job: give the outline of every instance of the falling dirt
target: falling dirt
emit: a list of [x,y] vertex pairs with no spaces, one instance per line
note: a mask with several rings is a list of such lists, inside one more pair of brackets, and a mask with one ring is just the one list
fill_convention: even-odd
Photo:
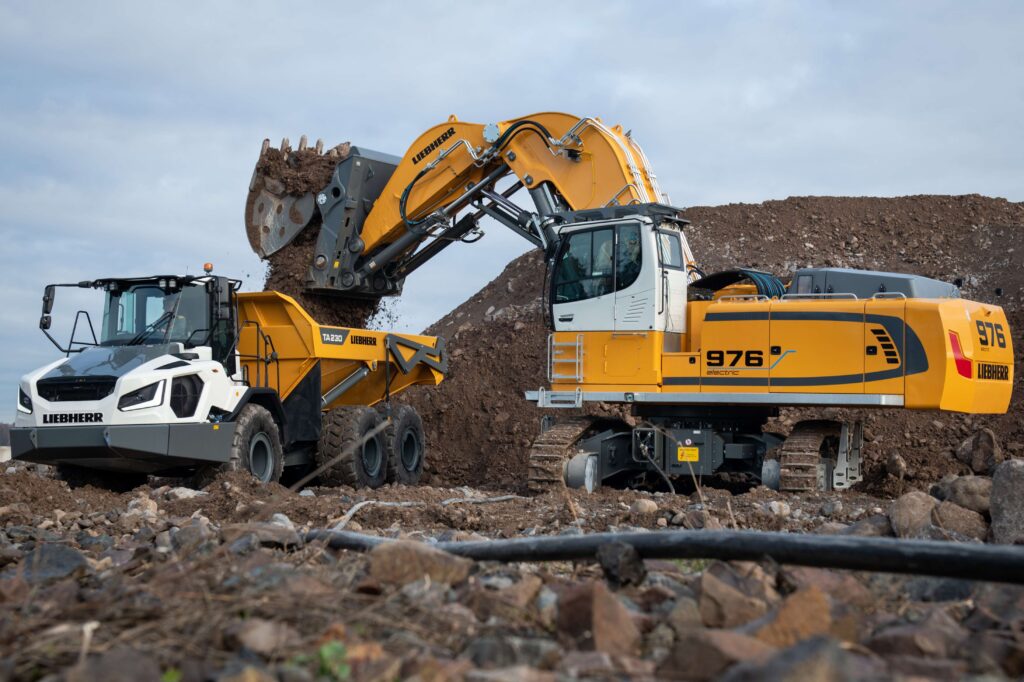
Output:
[[[290,243],[267,258],[268,265],[264,289],[278,291],[296,299],[316,321],[324,325],[359,328],[366,328],[381,309],[381,303],[375,299],[318,294],[307,291],[309,280],[308,274],[314,260],[316,243],[320,230],[321,220],[319,212],[314,211],[311,221]],[[246,216],[251,215],[259,188],[270,184],[280,193],[298,196],[318,192],[327,186],[338,163],[348,157],[350,144],[344,143],[320,155],[313,149],[287,152],[269,147],[260,157],[254,175],[254,183],[246,204]],[[247,231],[251,243],[258,244],[258,236],[253,234],[254,226],[247,220]]]

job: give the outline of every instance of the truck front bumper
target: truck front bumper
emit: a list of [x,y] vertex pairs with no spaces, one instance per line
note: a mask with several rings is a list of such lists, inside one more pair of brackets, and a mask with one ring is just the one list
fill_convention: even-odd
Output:
[[221,463],[229,460],[235,427],[235,422],[222,423],[131,425],[101,425],[34,427],[11,428],[11,459],[52,465],[69,464],[93,469],[160,475],[206,463]]

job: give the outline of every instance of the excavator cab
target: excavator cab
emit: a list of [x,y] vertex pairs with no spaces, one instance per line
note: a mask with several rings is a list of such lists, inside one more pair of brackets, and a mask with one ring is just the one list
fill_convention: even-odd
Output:
[[683,229],[689,222],[679,217],[679,209],[659,204],[642,204],[560,214],[558,218],[564,221],[558,231],[558,246],[553,259],[549,295],[550,311],[555,331],[601,331],[621,334],[656,331],[678,336],[686,331],[686,300],[688,279],[698,271],[684,259],[689,249]]

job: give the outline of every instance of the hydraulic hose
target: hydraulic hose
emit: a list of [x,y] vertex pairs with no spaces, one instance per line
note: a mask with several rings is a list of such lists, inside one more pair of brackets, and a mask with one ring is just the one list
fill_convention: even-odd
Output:
[[[527,562],[593,560],[601,546],[611,543],[629,543],[645,559],[707,559],[757,561],[769,558],[778,563],[826,568],[909,574],[1024,584],[1024,547],[953,542],[771,532],[683,530],[656,532],[598,533],[576,536],[529,537],[486,541],[436,543],[436,548],[471,559],[507,562]],[[319,529],[307,532],[306,541],[324,541],[333,549],[368,551],[375,546],[393,540],[349,532]]]

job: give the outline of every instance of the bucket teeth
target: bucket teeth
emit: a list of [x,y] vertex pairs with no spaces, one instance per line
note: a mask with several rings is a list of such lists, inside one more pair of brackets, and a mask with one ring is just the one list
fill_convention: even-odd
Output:
[[303,151],[307,148],[308,140],[307,135],[302,135],[299,142],[298,149],[299,151]]
[[286,153],[291,151],[291,147],[289,139],[286,137],[282,139],[280,147],[280,151]]
[[270,146],[270,142],[269,138],[265,138],[262,143],[261,148],[260,157],[265,156]]
[[324,143],[322,139],[318,138],[315,144],[315,150],[318,155],[322,155]]

